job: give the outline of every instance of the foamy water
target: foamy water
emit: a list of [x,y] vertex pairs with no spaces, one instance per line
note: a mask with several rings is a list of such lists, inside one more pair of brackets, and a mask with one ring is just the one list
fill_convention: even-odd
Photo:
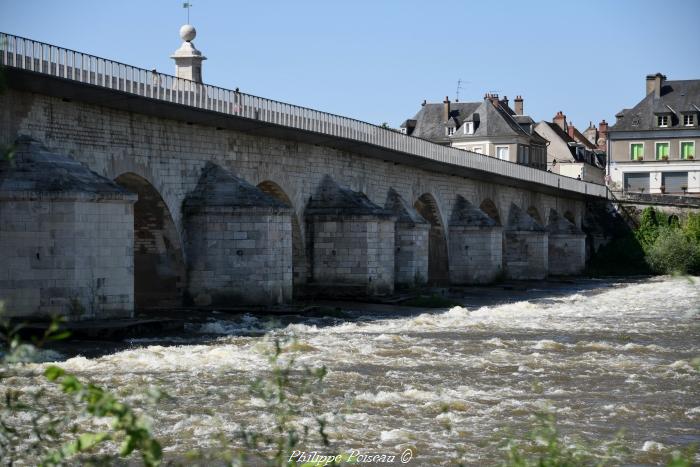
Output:
[[[449,465],[460,448],[468,463],[476,465],[495,464],[503,458],[499,447],[506,435],[520,437],[531,428],[531,414],[547,409],[555,412],[562,431],[567,437],[578,435],[597,445],[623,430],[632,461],[644,464],[659,464],[673,448],[700,441],[700,378],[689,362],[700,354],[700,288],[687,280],[666,278],[600,288],[595,294],[583,293],[495,306],[438,310],[402,318],[345,321],[311,320],[272,329],[268,321],[248,315],[236,321],[215,320],[188,328],[196,344],[150,345],[148,339],[132,341],[133,348],[97,358],[72,357],[59,365],[97,384],[112,388],[137,405],[142,399],[137,395],[150,385],[164,388],[172,398],[150,412],[155,433],[170,456],[210,444],[220,432],[233,437],[242,426],[264,428],[270,419],[250,397],[248,386],[266,368],[267,360],[261,351],[262,342],[275,336],[296,335],[300,343],[299,363],[314,367],[323,365],[329,370],[323,390],[322,405],[306,416],[325,414],[333,444],[330,453],[350,449],[399,455],[407,446],[416,450],[413,465]],[[42,379],[29,375],[12,379],[14,387],[34,387]],[[241,333],[269,330],[268,337],[245,337]],[[30,367],[30,373],[42,371],[44,363]]]

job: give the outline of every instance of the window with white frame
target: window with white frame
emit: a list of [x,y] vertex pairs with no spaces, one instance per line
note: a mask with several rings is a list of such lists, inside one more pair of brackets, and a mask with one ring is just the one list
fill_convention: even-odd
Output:
[[657,118],[657,125],[660,127],[668,127],[669,122],[669,118],[668,115],[658,115]]
[[497,146],[496,149],[496,155],[498,159],[505,160],[509,160],[509,147],[507,146]]
[[446,129],[448,137],[454,135],[455,131],[455,128],[453,127],[447,127]]
[[695,152],[695,141],[680,141],[680,155],[682,160],[694,160]]
[[474,133],[474,126],[473,122],[466,122],[465,126],[464,127],[464,133],[470,135]]
[[655,150],[656,160],[668,160],[670,155],[670,142],[656,142],[655,145]]
[[685,114],[683,117],[683,125],[686,126],[694,126],[694,115],[692,114]]
[[630,159],[634,161],[639,161],[643,160],[644,156],[644,144],[642,143],[631,143],[630,146]]

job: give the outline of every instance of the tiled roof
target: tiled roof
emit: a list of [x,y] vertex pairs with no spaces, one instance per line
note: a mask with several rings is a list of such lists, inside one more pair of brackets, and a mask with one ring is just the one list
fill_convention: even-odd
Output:
[[625,109],[617,114],[618,120],[614,125],[610,127],[610,131],[626,131],[657,130],[655,112],[663,112],[672,114],[672,125],[664,130],[684,129],[681,115],[685,112],[700,114],[700,80],[677,80],[675,81],[664,81],[661,88],[661,95],[657,98],[653,92],[644,97],[637,105],[630,109]]

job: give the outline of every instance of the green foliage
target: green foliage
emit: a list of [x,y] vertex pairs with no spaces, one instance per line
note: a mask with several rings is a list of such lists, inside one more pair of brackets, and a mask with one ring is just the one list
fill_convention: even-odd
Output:
[[60,449],[52,452],[45,459],[46,465],[58,464],[78,453],[85,451],[104,441],[117,439],[120,435],[124,434],[124,439],[121,444],[119,455],[123,457],[129,456],[135,450],[140,452],[145,465],[149,467],[159,465],[162,457],[162,451],[160,445],[152,436],[148,425],[143,418],[135,414],[129,406],[117,400],[115,396],[92,384],[85,384],[79,381],[74,375],[68,374],[62,369],[52,365],[45,370],[45,376],[48,380],[59,384],[63,392],[86,404],[86,412],[95,417],[112,417],[112,433],[90,433],[82,434],[75,440],[63,445]]
[[685,234],[688,238],[696,243],[700,244],[700,213],[689,213],[687,217],[683,226],[683,230]]
[[676,216],[669,216],[651,207],[647,207],[642,211],[638,228],[628,235],[615,238],[608,244],[600,248],[590,261],[589,272],[596,274],[638,274],[642,273],[683,274],[700,272],[700,214],[691,214],[681,223]]
[[[266,412],[274,417],[274,426],[264,434],[244,429],[241,434],[248,452],[269,453],[265,463],[270,466],[287,466],[291,455],[297,446],[307,446],[310,441],[311,430],[308,425],[298,426],[297,421],[304,415],[302,408],[305,402],[315,404],[315,400],[310,396],[321,384],[327,373],[325,367],[312,369],[305,366],[297,367],[295,353],[300,346],[294,337],[283,340],[276,339],[271,347],[265,349],[270,367],[269,374],[255,380],[251,387],[251,395],[263,402]],[[329,439],[325,432],[326,422],[323,417],[315,416],[316,425],[315,431],[324,447],[329,445]],[[239,458],[244,461],[247,457],[246,453],[239,453]]]
[[[267,357],[270,368],[250,385],[250,397],[261,405],[261,413],[272,415],[272,424],[259,431],[251,427],[244,427],[238,435],[244,446],[242,449],[232,448],[230,442],[222,434],[219,438],[219,448],[211,453],[196,450],[188,453],[188,465],[201,465],[222,464],[237,466],[249,465],[286,466],[302,466],[318,465],[314,463],[301,464],[292,457],[295,451],[306,450],[314,444],[328,447],[330,442],[325,430],[327,423],[323,417],[306,412],[305,406],[318,406],[317,394],[322,390],[323,381],[327,373],[325,367],[311,368],[296,363],[296,355],[314,348],[306,343],[300,342],[293,336],[275,340],[264,347],[262,351]],[[302,418],[312,418],[315,422],[310,424],[302,423]],[[331,462],[325,465],[337,465]]]
[[697,464],[695,462],[695,455],[697,451],[697,445],[692,445],[683,450],[674,450],[671,454],[671,458],[666,465],[668,467],[692,467]]
[[506,460],[502,465],[510,467],[571,467],[585,465],[605,466],[619,461],[624,451],[621,444],[622,436],[618,435],[614,440],[606,444],[606,451],[602,454],[594,455],[594,449],[581,441],[577,442],[566,442],[557,429],[554,415],[550,413],[539,413],[534,416],[536,421],[535,426],[524,441],[516,441],[511,439],[506,442]]
[[635,230],[634,234],[644,251],[651,247],[658,237],[660,233],[659,226],[664,224],[660,212],[657,212],[653,207],[647,207],[642,212],[640,219],[639,227]]
[[700,244],[690,239],[678,228],[669,227],[665,227],[658,230],[659,234],[656,239],[647,249],[646,260],[654,272],[665,274],[685,274],[700,271]]
[[[12,464],[14,459],[25,458],[43,459],[43,465],[64,464],[78,455],[88,452],[103,442],[123,439],[120,450],[120,456],[127,456],[134,451],[140,451],[145,465],[154,466],[159,464],[162,456],[160,445],[151,435],[147,423],[128,406],[120,402],[110,393],[92,384],[86,384],[57,366],[51,365],[45,371],[45,378],[60,385],[63,393],[72,397],[67,400],[59,401],[53,400],[47,390],[41,387],[34,391],[7,389],[0,405],[0,458]],[[69,333],[60,329],[61,319],[54,318],[41,337],[32,339],[32,343],[23,342],[19,333],[23,325],[13,325],[8,321],[0,323],[0,337],[2,341],[0,364],[0,381],[17,375],[23,364],[35,361],[39,351],[46,343],[67,338]],[[60,409],[74,409],[72,402],[85,404],[84,412],[95,418],[109,417],[113,419],[112,430],[108,432],[92,433],[81,433],[75,421],[76,417]],[[54,450],[52,446],[58,444],[64,433],[76,433],[75,439]],[[161,398],[162,393],[156,391],[149,394],[155,401]]]

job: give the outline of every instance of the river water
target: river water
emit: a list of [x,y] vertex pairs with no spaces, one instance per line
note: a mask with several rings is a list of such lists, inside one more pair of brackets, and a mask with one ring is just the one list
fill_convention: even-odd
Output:
[[[579,436],[598,449],[622,430],[631,463],[656,465],[668,457],[671,448],[700,442],[700,378],[689,362],[700,354],[700,284],[681,278],[654,278],[629,281],[589,281],[549,290],[508,291],[495,289],[488,304],[467,294],[462,307],[405,312],[364,305],[348,309],[352,319],[316,318],[273,321],[266,317],[217,315],[205,323],[190,324],[187,335],[162,340],[133,339],[127,348],[89,359],[78,355],[60,362],[62,367],[138,403],[137,394],[150,385],[164,388],[172,398],[150,411],[156,435],[165,447],[166,455],[175,458],[191,448],[207,447],[220,432],[232,437],[243,427],[265,428],[271,420],[250,397],[249,385],[268,366],[260,344],[274,336],[296,335],[299,363],[312,367],[323,365],[328,369],[318,408],[307,407],[309,424],[315,415],[325,415],[332,444],[327,453],[356,449],[361,452],[399,455],[409,446],[415,453],[410,465],[451,465],[459,454],[470,465],[491,465],[504,459],[500,446],[506,437],[520,438],[533,427],[532,414],[545,410],[555,413],[558,426],[567,440]],[[27,375],[13,379],[15,387],[35,385],[42,365],[35,365]]]

